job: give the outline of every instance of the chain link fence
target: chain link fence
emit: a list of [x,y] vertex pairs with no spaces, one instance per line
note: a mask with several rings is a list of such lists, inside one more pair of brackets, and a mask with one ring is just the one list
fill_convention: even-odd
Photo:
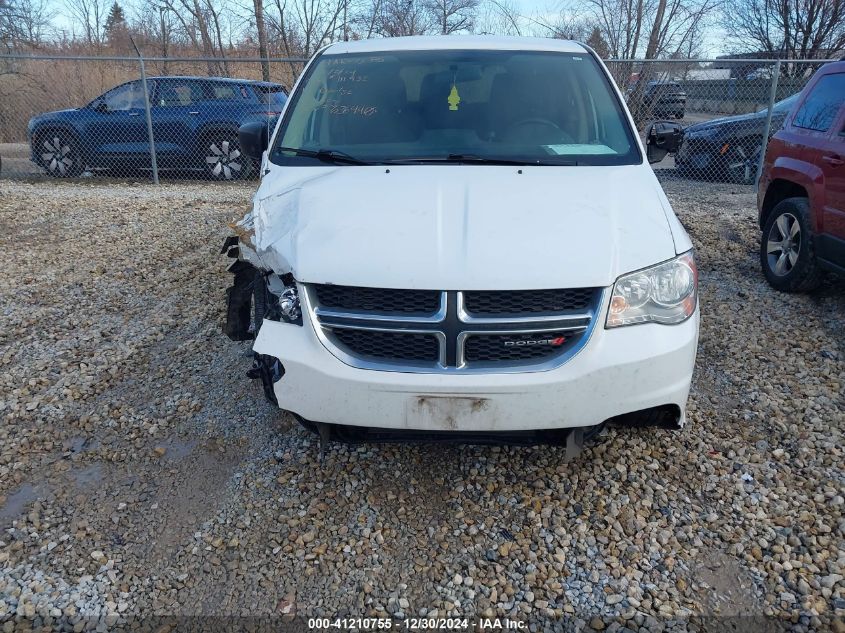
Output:
[[641,133],[654,120],[675,120],[684,127],[683,143],[676,155],[668,157],[653,168],[662,176],[753,185],[758,178],[768,140],[782,125],[801,91],[818,68],[829,60],[703,59],[689,60],[611,60],[606,63],[625,98]]
[[[66,57],[1,55],[0,64],[0,177],[33,178],[88,178],[105,177],[141,179],[192,178],[232,180],[256,176],[258,167],[239,150],[237,128],[248,121],[274,118],[281,110],[288,90],[304,66],[305,59]],[[825,60],[697,59],[693,60],[608,60],[606,65],[623,93],[641,133],[653,120],[675,120],[684,127],[684,140],[677,154],[654,166],[660,176],[725,181],[751,185],[756,181],[767,141],[780,127],[800,91]]]

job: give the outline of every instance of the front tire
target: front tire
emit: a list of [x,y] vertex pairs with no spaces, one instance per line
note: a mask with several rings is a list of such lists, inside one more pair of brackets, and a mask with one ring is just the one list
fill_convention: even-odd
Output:
[[755,182],[762,144],[755,145],[754,142],[741,142],[733,141],[731,145],[726,158],[726,167],[727,177],[730,182],[749,185]]
[[229,132],[219,132],[206,135],[201,145],[203,168],[207,176],[212,180],[225,181],[238,180],[249,175],[251,168],[251,162],[242,152],[236,134]]
[[44,169],[49,176],[59,178],[79,177],[83,170],[83,163],[81,149],[77,140],[70,132],[49,130],[35,134],[33,142],[33,148],[37,164]]
[[784,292],[808,292],[814,289],[820,284],[822,274],[816,260],[809,203],[806,198],[795,197],[786,199],[777,204],[764,223],[761,237],[760,256],[763,272],[769,284],[777,290]]

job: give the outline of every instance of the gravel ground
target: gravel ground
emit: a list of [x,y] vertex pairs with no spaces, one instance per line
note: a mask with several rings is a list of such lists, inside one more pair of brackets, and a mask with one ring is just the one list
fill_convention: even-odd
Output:
[[520,618],[542,627],[651,630],[708,626],[698,616],[773,615],[797,629],[845,631],[845,475],[842,440],[845,423],[845,295],[843,283],[831,279],[815,296],[784,296],[770,291],[758,270],[753,192],[743,187],[667,181],[667,190],[700,255],[703,328],[687,428],[682,431],[610,429],[574,463],[563,463],[561,448],[332,445],[320,467],[317,440],[264,401],[258,384],[246,380],[249,346],[230,342],[220,333],[224,289],[231,281],[218,250],[229,220],[248,203],[253,186],[34,183],[0,181],[0,222],[6,259],[0,278],[0,416],[0,618],[6,630],[54,622],[76,630],[150,615],[493,615]]

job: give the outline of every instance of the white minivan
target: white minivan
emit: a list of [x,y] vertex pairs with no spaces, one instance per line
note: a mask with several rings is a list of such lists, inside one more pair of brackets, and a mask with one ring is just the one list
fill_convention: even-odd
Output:
[[[253,204],[223,248],[233,260],[226,330],[232,339],[255,339],[253,377],[262,379],[267,397],[326,439],[444,438],[477,441],[565,441],[574,447],[605,422],[682,427],[698,340],[697,272],[692,245],[647,161],[631,116],[604,65],[588,47],[564,40],[452,35],[334,43],[313,56],[295,86],[274,131],[255,123],[241,128],[240,150],[261,160],[262,179]],[[648,130],[648,158],[658,160],[678,142],[678,126],[663,123]]]

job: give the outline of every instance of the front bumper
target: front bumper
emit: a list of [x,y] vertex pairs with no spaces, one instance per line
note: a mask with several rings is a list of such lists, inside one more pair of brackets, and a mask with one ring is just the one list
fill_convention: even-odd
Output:
[[594,426],[619,415],[666,405],[678,406],[682,425],[698,343],[699,311],[682,324],[670,326],[647,324],[605,330],[603,326],[607,307],[603,304],[590,340],[577,355],[557,369],[519,373],[408,373],[354,368],[342,362],[324,347],[309,320],[300,326],[265,319],[254,345],[255,352],[280,358],[285,373],[273,386],[280,407],[311,421],[343,425],[438,432],[509,432]]
[[724,162],[722,150],[723,143],[704,137],[685,137],[678,151],[675,155],[675,162],[678,167],[698,171],[714,170],[720,172],[724,166]]

